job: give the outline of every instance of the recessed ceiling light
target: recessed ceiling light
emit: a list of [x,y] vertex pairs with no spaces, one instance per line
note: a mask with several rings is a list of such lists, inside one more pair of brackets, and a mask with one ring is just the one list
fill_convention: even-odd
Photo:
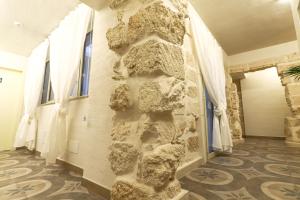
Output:
[[14,25],[18,27],[20,27],[22,24],[20,22],[16,21],[14,21]]

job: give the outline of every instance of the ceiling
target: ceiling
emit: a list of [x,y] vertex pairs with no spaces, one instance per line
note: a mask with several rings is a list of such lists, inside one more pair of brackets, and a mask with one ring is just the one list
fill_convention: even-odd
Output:
[[[50,34],[51,32],[58,24],[69,12],[75,8],[78,3],[78,0],[0,0],[0,50],[6,51],[14,53],[25,56],[28,56],[32,50],[34,48]],[[18,23],[19,21],[20,25],[16,25],[13,23]]]
[[289,0],[190,0],[206,24],[228,55],[230,55],[265,47],[290,41],[296,40],[296,35]]

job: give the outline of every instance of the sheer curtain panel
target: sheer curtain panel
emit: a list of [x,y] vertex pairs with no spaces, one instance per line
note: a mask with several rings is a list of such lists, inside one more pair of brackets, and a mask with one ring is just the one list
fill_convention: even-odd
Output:
[[69,98],[72,87],[71,87],[80,63],[80,60],[82,55],[84,42],[91,16],[93,10],[84,4],[80,4],[77,8],[64,18],[57,28],[49,37],[50,41],[50,77],[54,95],[55,106],[55,111],[51,117],[49,131],[45,138],[44,145],[42,149],[41,155],[46,158],[48,163],[54,163],[57,157],[62,157],[65,153],[68,141],[68,128],[69,114],[68,110]]
[[191,4],[189,4],[188,11],[189,9],[190,27],[192,34],[194,45],[196,50],[196,54],[202,75],[209,95],[214,105],[213,132],[213,142],[212,146],[214,150],[224,152],[232,152],[232,142],[231,133],[226,112],[227,104],[226,100],[225,85],[225,76],[223,58],[223,54],[222,49],[207,27]]
[[37,124],[36,113],[36,109],[39,104],[40,97],[43,81],[46,61],[49,44],[48,40],[46,40],[33,50],[28,60],[25,78],[24,97],[24,113],[18,127],[14,143],[14,147],[20,147],[27,146],[28,149],[32,150],[35,148],[36,140]]

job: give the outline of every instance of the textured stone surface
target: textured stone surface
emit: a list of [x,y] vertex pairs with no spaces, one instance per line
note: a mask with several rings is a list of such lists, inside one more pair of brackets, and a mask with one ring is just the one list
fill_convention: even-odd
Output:
[[164,192],[165,196],[164,195],[163,199],[167,199],[169,198],[171,199],[178,195],[181,191],[181,186],[179,181],[177,180],[173,180],[175,181],[170,182],[166,188]]
[[155,40],[150,40],[142,44],[134,47],[130,50],[128,54],[124,59],[124,65],[127,67],[129,75],[144,75],[149,74],[162,73],[169,76],[173,76],[180,79],[184,79],[184,62],[181,50],[180,48],[173,45],[166,44]]
[[187,140],[187,147],[190,152],[196,152],[200,150],[199,137],[197,136],[191,136],[193,137],[189,137]]
[[126,84],[121,84],[117,86],[111,96],[110,101],[110,106],[113,110],[118,111],[123,111],[127,110],[130,106],[131,104],[129,94],[129,86]]
[[110,8],[114,9],[119,7],[126,3],[128,0],[109,0],[109,4]]
[[118,121],[115,121],[113,124],[111,136],[113,141],[125,141],[132,133],[136,132],[137,127],[134,125],[137,124],[133,122],[129,122],[122,120]]
[[118,142],[116,142],[111,145],[111,152],[109,156],[109,160],[111,164],[111,167],[115,174],[122,174],[126,172],[131,171],[136,163],[136,161],[138,156],[138,152],[137,148],[133,145],[128,143]]
[[[185,32],[184,18],[182,12],[177,13],[171,10],[165,6],[160,2],[156,2],[149,6],[144,9],[139,10],[136,14],[130,17],[127,25],[119,19],[119,24],[116,26],[108,30],[107,35],[108,44],[111,49],[116,50],[126,47],[131,44],[142,38],[151,34],[156,34],[163,39],[169,42],[176,44],[182,44]],[[127,0],[113,0],[111,6],[116,7]],[[177,3],[178,7],[179,6],[182,5]],[[185,9],[181,6],[181,10]]]
[[173,142],[177,137],[180,133],[180,131],[175,125],[172,121],[157,121],[155,122],[149,122],[144,125],[144,129],[141,136],[141,139],[143,143],[150,143],[165,144]]
[[108,42],[108,44],[110,48],[115,50],[118,49],[123,48],[127,46],[128,46],[127,35],[127,28],[124,22],[120,22],[116,27],[112,28],[111,28],[107,31],[106,35]]
[[118,180],[113,186],[112,188],[111,195],[111,199],[114,200],[163,200],[159,195],[154,192],[149,188],[141,184],[129,182],[129,181]]
[[188,131],[195,132],[196,130],[196,120],[195,116],[190,114],[191,115],[187,115],[185,121],[186,119],[186,123],[188,130]]
[[175,44],[182,44],[185,31],[184,19],[182,14],[176,13],[171,10],[159,2],[157,2],[139,11],[134,15],[130,17],[128,25],[128,41],[133,42],[143,37],[143,36],[155,33],[162,38],[166,40]]
[[184,145],[178,144],[167,144],[159,147],[152,152],[145,155],[143,157],[139,164],[138,176],[142,182],[146,183],[157,188],[165,187],[171,181],[175,179],[175,173],[178,166],[185,153]]
[[146,112],[160,112],[171,111],[174,109],[179,108],[184,106],[184,101],[183,103],[184,97],[184,82],[174,78],[169,78],[156,82],[151,81],[145,83],[140,87],[139,92],[139,99],[138,106],[141,111]]
[[187,13],[187,9],[188,1],[186,0],[171,0],[172,4],[176,7],[181,14],[184,15]]

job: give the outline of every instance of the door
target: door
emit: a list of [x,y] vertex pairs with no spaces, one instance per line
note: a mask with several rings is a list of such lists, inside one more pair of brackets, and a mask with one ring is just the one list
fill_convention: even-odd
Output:
[[209,153],[213,152],[212,144],[213,138],[213,123],[214,109],[213,104],[210,99],[208,94],[207,90],[205,90],[206,100],[206,110],[207,124],[208,140],[208,151]]
[[17,128],[19,122],[22,109],[23,95],[23,76],[22,72],[6,69],[0,67],[0,126],[0,150],[10,150],[13,146],[13,142]]

